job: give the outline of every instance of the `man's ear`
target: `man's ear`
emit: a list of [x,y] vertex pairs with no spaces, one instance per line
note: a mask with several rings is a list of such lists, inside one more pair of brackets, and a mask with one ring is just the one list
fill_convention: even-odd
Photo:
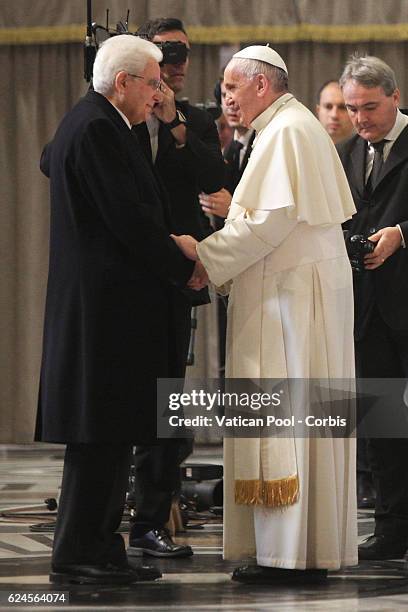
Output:
[[397,88],[396,88],[392,95],[393,96],[396,107],[398,108],[400,101],[400,90]]
[[258,97],[264,97],[269,90],[270,86],[269,82],[266,77],[262,74],[258,74],[257,90],[256,91]]
[[127,74],[129,74],[125,71],[121,71],[116,74],[114,84],[115,90],[119,92],[123,92],[126,88],[127,84]]

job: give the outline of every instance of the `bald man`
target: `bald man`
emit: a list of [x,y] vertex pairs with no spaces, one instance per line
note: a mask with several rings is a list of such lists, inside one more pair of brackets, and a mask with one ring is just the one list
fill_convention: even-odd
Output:
[[329,80],[322,85],[318,92],[316,110],[316,114],[320,122],[333,140],[335,145],[350,138],[353,133],[353,126],[350,120],[344,101],[342,92],[338,83],[336,80]]

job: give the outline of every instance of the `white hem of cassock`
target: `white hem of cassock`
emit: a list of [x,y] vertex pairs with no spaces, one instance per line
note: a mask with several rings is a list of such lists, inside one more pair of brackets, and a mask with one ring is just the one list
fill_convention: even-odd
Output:
[[300,570],[311,569],[319,569],[338,570],[343,567],[354,566],[358,566],[358,557],[350,558],[346,558],[341,565],[331,560],[325,561],[321,560],[317,563],[313,564],[313,567],[308,568],[306,561],[283,559],[276,559],[268,557],[257,557],[257,563],[259,566],[280,568],[287,569],[296,569]]

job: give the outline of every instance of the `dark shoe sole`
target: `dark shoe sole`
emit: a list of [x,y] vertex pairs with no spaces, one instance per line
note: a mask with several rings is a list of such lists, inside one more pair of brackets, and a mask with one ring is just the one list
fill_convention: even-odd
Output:
[[327,582],[327,576],[310,576],[301,578],[297,577],[285,577],[281,576],[277,577],[267,577],[267,576],[260,578],[239,578],[232,576],[232,580],[241,584],[262,585],[287,584],[293,585],[293,586],[297,585],[301,586],[302,585],[321,584]]
[[365,556],[364,553],[358,553],[358,560],[361,561],[373,561],[394,560],[398,560],[403,559],[406,551],[405,549],[404,552],[392,553],[379,555]]
[[144,548],[132,547],[128,547],[127,554],[132,557],[150,556],[158,558],[175,558],[188,557],[193,555],[193,550],[183,550],[171,552],[160,552],[149,549]]
[[125,585],[134,583],[139,581],[137,577],[131,578],[118,577],[106,579],[96,578],[98,577],[82,576],[72,575],[65,573],[51,572],[49,576],[49,582],[55,584],[63,585],[76,584],[88,584],[111,585],[109,584],[118,585]]
[[295,586],[326,583],[328,575],[327,570],[313,570],[309,569],[303,570],[296,570],[298,569],[289,570],[277,568],[261,568],[243,567],[235,569],[232,575],[232,580],[242,584],[261,585],[270,585],[287,584]]

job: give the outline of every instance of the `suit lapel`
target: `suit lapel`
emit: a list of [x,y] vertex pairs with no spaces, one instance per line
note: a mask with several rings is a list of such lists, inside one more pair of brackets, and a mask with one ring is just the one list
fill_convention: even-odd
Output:
[[363,198],[365,187],[366,159],[367,142],[363,138],[359,137],[356,141],[356,144],[351,153],[351,170],[354,176],[353,183],[358,192],[361,198],[362,196]]
[[94,104],[101,108],[104,112],[117,126],[124,134],[130,132],[128,125],[126,123],[117,110],[106,97],[98,93],[93,90],[89,90],[82,100],[89,103]]
[[389,173],[401,163],[408,158],[408,126],[406,126],[397,139],[393,145],[389,154],[381,169],[381,171],[376,184],[375,188],[376,190],[381,183],[386,177]]
[[171,148],[174,141],[171,132],[167,127],[160,123],[158,137],[158,149],[155,164],[160,163],[161,158],[166,155],[167,150]]
[[147,126],[145,122],[137,125],[132,126],[132,130],[136,135],[138,140],[149,162],[152,163],[152,153],[150,137],[149,132]]
[[247,165],[250,156],[252,152],[252,148],[253,142],[255,138],[255,131],[254,131],[248,143],[246,151],[244,157],[240,166],[240,175],[242,176],[243,173]]

